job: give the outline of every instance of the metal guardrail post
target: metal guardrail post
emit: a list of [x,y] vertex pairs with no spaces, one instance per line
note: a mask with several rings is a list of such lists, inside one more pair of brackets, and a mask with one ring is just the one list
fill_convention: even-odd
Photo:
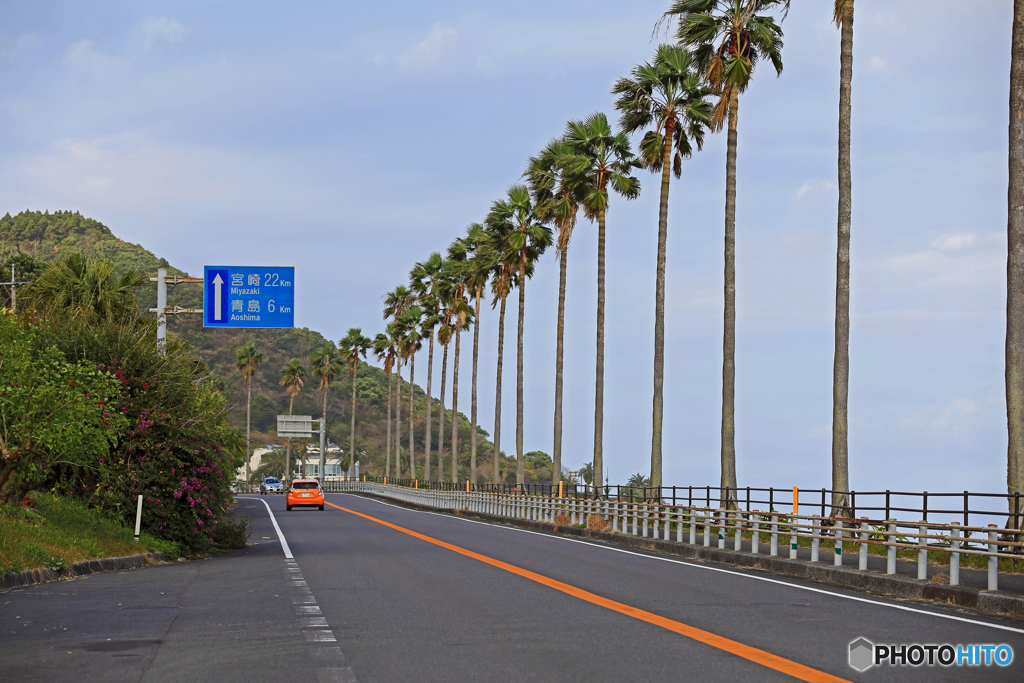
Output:
[[888,523],[887,527],[889,534],[886,538],[889,544],[887,550],[887,574],[892,575],[896,575],[896,569],[897,549],[896,545],[897,540],[896,535],[897,527],[894,519],[887,519]]
[[988,525],[990,529],[988,533],[988,549],[991,554],[988,560],[988,576],[987,587],[989,591],[994,591],[998,590],[998,557],[995,555],[998,551],[997,536],[996,525]]
[[950,563],[949,578],[951,586],[959,585],[960,553],[959,554],[960,544],[960,534],[959,523],[954,522],[951,524],[950,537]]
[[752,526],[752,541],[751,550],[752,554],[759,554],[760,530],[760,522],[759,511],[754,511]]
[[[920,580],[927,580],[927,547],[918,549],[917,578]],[[927,531],[926,522],[922,522],[918,529],[918,546],[927,546]]]
[[818,562],[820,553],[821,517],[817,515],[811,517],[813,527],[812,530],[811,549],[811,562]]
[[717,528],[718,534],[718,549],[725,549],[726,516],[726,511],[723,507],[718,510]]
[[648,506],[644,503],[642,514],[642,537],[647,538],[648,534]]
[[843,519],[837,519],[835,526],[834,553],[834,566],[841,566],[842,564],[843,540]]
[[741,514],[737,511],[734,517],[734,551],[738,552],[742,550],[742,534],[743,526]]
[[710,547],[710,528],[709,519],[710,515],[708,510],[705,510],[702,516],[703,518],[703,545],[706,547]]
[[770,556],[778,556],[778,532],[779,528],[778,519],[778,513],[773,510],[769,512],[771,520]]
[[867,542],[869,535],[868,531],[869,527],[866,517],[862,517],[860,525],[861,529],[861,541],[859,549],[859,558],[858,569],[862,571],[867,570],[868,556],[868,544]]

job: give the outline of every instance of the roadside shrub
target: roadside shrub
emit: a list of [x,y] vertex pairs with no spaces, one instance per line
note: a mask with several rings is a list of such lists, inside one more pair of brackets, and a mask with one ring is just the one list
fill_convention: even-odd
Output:
[[215,526],[213,532],[214,543],[218,549],[224,550],[233,549],[243,549],[249,546],[250,533],[248,529],[249,519],[245,518],[238,519],[226,517],[220,520]]

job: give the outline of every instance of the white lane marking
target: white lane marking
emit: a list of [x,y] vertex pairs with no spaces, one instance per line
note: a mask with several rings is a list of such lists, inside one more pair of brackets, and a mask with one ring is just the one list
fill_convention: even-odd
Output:
[[[1008,631],[1024,634],[1024,629],[1017,628],[951,615],[943,614],[897,604],[886,603],[857,596],[849,595],[809,586],[805,586],[776,579],[679,560],[647,554],[576,539],[504,525],[435,512],[413,509],[379,500],[375,498],[368,498],[374,502],[406,511],[439,516],[449,519],[500,528],[540,536],[547,538],[581,544],[591,547],[684,566],[691,568],[712,571],[822,594],[877,606],[884,607]],[[345,493],[336,495],[348,495],[366,500],[366,496]]]
[[268,503],[261,498],[253,498],[245,496],[240,496],[237,498],[243,498],[247,499],[258,500],[264,504],[279,538],[285,557],[289,559],[293,559],[293,555],[287,542]]

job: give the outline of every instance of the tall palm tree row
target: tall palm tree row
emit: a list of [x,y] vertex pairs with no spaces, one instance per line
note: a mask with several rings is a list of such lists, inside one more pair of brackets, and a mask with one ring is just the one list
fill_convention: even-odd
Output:
[[258,351],[254,343],[250,340],[236,351],[236,369],[241,371],[246,389],[246,444],[245,467],[245,481],[250,483],[251,428],[252,381],[264,358],[262,352]]
[[565,138],[558,138],[549,142],[538,156],[530,158],[527,170],[524,174],[533,197],[535,210],[540,221],[554,225],[557,232],[555,244],[559,265],[559,287],[556,332],[556,356],[553,421],[552,470],[552,484],[557,484],[561,479],[562,466],[561,461],[563,409],[562,404],[563,381],[564,333],[565,300],[567,283],[567,255],[578,213],[579,201],[563,183],[559,162],[570,154]]
[[735,249],[737,125],[738,121],[739,95],[748,88],[757,64],[768,59],[778,75],[783,69],[781,53],[783,45],[781,28],[769,12],[788,9],[789,0],[675,0],[664,16],[677,22],[676,36],[682,46],[691,49],[696,68],[718,97],[710,127],[717,131],[727,124],[725,231],[723,371],[721,438],[721,485],[725,505],[731,508],[736,506],[735,399],[735,334],[736,330]]
[[393,375],[392,370],[395,358],[395,349],[389,330],[389,334],[378,333],[373,340],[373,349],[375,357],[383,364],[384,370],[388,377],[387,422],[387,430],[385,476],[391,477],[392,433],[392,411]]
[[437,298],[437,288],[443,263],[441,255],[435,251],[423,262],[416,264],[410,273],[411,287],[416,295],[418,304],[424,309],[424,315],[420,333],[428,338],[428,368],[427,372],[425,430],[425,458],[424,477],[428,482],[431,478],[432,440],[432,385],[434,342],[434,330],[440,323],[440,304]]
[[361,355],[365,359],[367,351],[371,348],[372,344],[371,340],[363,336],[360,328],[351,328],[339,344],[341,354],[348,366],[352,385],[352,400],[350,434],[349,455],[349,464],[348,477],[354,476],[354,469],[356,460],[355,443],[356,409],[357,390],[356,383],[359,358]]
[[525,483],[525,467],[523,442],[524,422],[524,341],[526,281],[533,275],[535,263],[552,242],[552,230],[540,221],[534,209],[529,190],[526,185],[517,184],[510,187],[505,198],[494,203],[488,218],[489,223],[499,227],[499,231],[507,234],[507,252],[518,293],[517,380],[517,411],[516,430],[517,484]]
[[663,423],[665,278],[668,228],[668,204],[671,176],[681,177],[682,159],[690,157],[694,149],[702,149],[705,129],[711,118],[711,106],[704,98],[711,92],[691,70],[692,55],[678,46],[661,45],[651,61],[635,67],[630,78],[619,79],[611,91],[619,96],[615,106],[621,113],[621,126],[624,132],[631,134],[647,128],[639,147],[644,166],[653,172],[661,175],[655,297],[654,364],[652,423],[651,480],[654,486],[662,486],[662,435]]
[[635,199],[640,193],[640,181],[630,174],[641,165],[631,152],[629,141],[625,134],[613,132],[605,114],[597,112],[585,119],[569,121],[564,138],[567,144],[567,154],[559,161],[566,190],[578,197],[584,215],[598,226],[596,358],[595,378],[594,465],[596,481],[601,482],[603,478],[604,349],[606,216],[609,205],[609,193],[614,192],[627,199]]
[[458,482],[458,458],[460,450],[458,435],[458,399],[461,331],[472,324],[472,312],[468,303],[469,245],[463,237],[450,244],[444,268],[444,274],[440,287],[448,309],[448,317],[447,324],[455,340],[452,379],[452,420],[450,441],[451,445],[451,482]]
[[397,381],[395,411],[395,476],[401,478],[402,474],[401,455],[401,386],[402,378],[401,373],[403,357],[401,350],[404,329],[397,323],[406,310],[411,307],[414,301],[414,296],[410,290],[401,284],[385,296],[384,318],[392,320],[390,335],[396,350],[396,359]]
[[[299,359],[292,359],[280,370],[280,385],[285,387],[285,391],[289,397],[289,415],[293,415],[294,401],[301,391],[308,371]],[[286,446],[285,469],[285,478],[290,480],[292,473],[290,455],[291,437],[287,437]],[[305,450],[304,448],[302,462],[302,474],[305,474]]]
[[466,280],[467,294],[474,300],[472,316],[474,321],[472,361],[470,450],[470,482],[477,483],[477,430],[478,424],[477,403],[477,390],[481,299],[490,276],[492,253],[488,248],[488,235],[481,223],[470,224],[464,239],[469,257],[464,275]]
[[415,362],[415,353],[422,348],[422,340],[419,329],[423,314],[422,309],[414,305],[402,314],[399,323],[402,332],[400,353],[405,358],[409,359],[410,368],[409,383],[409,447],[408,451],[409,477],[415,479],[417,475],[415,455],[415,423],[414,400]]

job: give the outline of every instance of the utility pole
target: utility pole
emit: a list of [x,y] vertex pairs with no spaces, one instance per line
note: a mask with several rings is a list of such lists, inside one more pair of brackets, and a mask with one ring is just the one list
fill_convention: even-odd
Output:
[[12,263],[11,268],[11,282],[0,283],[0,285],[11,287],[11,302],[12,304],[11,309],[15,314],[17,311],[16,289],[18,285],[24,285],[29,283],[26,281],[16,281],[15,276],[15,267]]

